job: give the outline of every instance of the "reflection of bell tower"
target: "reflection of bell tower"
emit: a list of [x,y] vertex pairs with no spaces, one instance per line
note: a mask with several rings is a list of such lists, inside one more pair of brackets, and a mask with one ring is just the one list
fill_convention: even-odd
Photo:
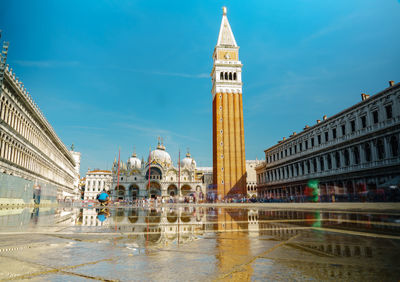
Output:
[[246,179],[244,133],[243,118],[242,93],[242,82],[241,75],[242,65],[239,59],[238,53],[239,49],[237,45],[227,18],[227,10],[223,6],[223,13],[217,45],[214,50],[213,57],[214,65],[211,73],[212,79],[213,111],[213,182],[218,194],[223,197],[229,194],[246,194]]

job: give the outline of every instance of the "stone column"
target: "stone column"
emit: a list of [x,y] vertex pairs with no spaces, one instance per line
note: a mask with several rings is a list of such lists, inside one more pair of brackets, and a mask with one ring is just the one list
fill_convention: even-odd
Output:
[[384,159],[389,159],[391,155],[390,148],[390,136],[385,136],[383,139],[385,153],[384,151]]
[[374,162],[378,160],[377,147],[377,141],[376,139],[371,142],[370,141],[371,149],[371,161]]
[[327,156],[325,155],[322,156],[323,159],[324,171],[327,170],[328,170],[327,160]]
[[340,167],[345,167],[344,156],[344,151],[342,150],[339,151],[340,159]]
[[321,172],[321,168],[319,158],[316,158],[316,163],[317,167],[316,171],[319,172]]

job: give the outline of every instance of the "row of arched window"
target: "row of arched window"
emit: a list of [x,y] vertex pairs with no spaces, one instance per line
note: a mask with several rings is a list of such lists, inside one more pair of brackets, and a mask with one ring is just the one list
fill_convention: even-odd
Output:
[[[353,165],[357,165],[364,161],[365,163],[377,160],[381,160],[387,157],[399,157],[399,141],[397,136],[393,135],[388,140],[388,153],[385,148],[384,139],[380,137],[372,142],[366,142],[360,146],[356,146],[317,157],[316,157],[269,171],[259,175],[259,182],[262,183],[290,178],[333,169],[338,169],[342,167],[347,167]],[[373,150],[377,153],[373,156]],[[361,151],[363,155],[361,159]]]
[[247,188],[248,191],[257,191],[257,186],[255,185],[248,185]]
[[[50,142],[50,138],[43,133],[39,128],[39,126],[27,117],[24,112],[19,109],[15,106],[8,100],[4,94],[0,100],[0,119],[2,120],[9,126],[28,141],[50,158],[57,164],[61,164],[65,158],[58,150],[55,145]],[[69,162],[64,162],[64,165],[69,168],[70,172],[74,171],[73,165]],[[12,94],[7,88],[4,93]]]
[[279,152],[269,153],[266,157],[267,163],[271,163],[279,160],[307,150],[328,142],[336,139],[341,138],[347,134],[351,134],[356,132],[358,130],[362,130],[369,126],[377,124],[381,120],[387,120],[393,118],[393,108],[392,104],[388,104],[384,106],[384,111],[377,109],[373,110],[370,115],[365,114],[358,118],[353,119],[341,124],[323,132],[318,133],[314,136],[308,138],[304,140],[295,140],[285,148],[281,148]]
[[232,80],[236,81],[237,79],[237,75],[234,71],[234,73],[230,72],[221,72],[220,75],[220,80]]
[[73,185],[73,178],[68,175],[63,175],[60,170],[53,167],[46,162],[43,158],[36,156],[36,154],[28,150],[26,146],[12,139],[8,136],[3,133],[0,137],[0,158],[4,159],[12,163],[29,171],[43,176],[52,180],[56,182],[64,185],[68,184]]

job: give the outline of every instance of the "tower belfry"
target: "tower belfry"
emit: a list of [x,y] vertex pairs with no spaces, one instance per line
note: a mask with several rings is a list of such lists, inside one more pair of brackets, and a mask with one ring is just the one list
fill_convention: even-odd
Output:
[[219,196],[223,197],[234,194],[246,195],[246,179],[245,156],[244,132],[243,119],[242,92],[242,64],[239,58],[239,48],[237,44],[227,17],[227,9],[223,6],[223,14],[217,44],[215,47],[213,55],[213,68],[211,73],[212,81],[213,109],[213,182]]

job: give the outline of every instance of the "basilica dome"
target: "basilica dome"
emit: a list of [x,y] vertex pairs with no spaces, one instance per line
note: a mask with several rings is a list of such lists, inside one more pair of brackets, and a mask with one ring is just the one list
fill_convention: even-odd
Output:
[[150,156],[149,157],[150,161],[156,160],[155,161],[162,164],[166,164],[171,165],[172,163],[171,158],[168,152],[166,152],[165,147],[163,144],[158,144],[157,148],[154,150],[150,152]]
[[128,163],[130,164],[130,168],[133,169],[140,169],[141,167],[141,160],[138,158],[137,157],[136,153],[133,153],[131,157],[129,158]]
[[193,167],[191,166],[195,167],[196,165],[196,163],[194,159],[192,159],[190,154],[189,151],[186,155],[186,157],[182,159],[181,163],[181,167]]

